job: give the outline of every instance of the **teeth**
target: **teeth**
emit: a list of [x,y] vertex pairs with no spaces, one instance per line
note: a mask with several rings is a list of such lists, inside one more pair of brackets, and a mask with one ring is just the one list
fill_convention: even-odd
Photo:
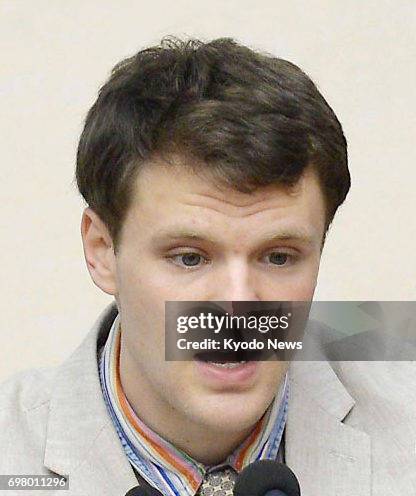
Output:
[[224,368],[235,368],[241,365],[242,364],[246,363],[246,361],[240,361],[238,362],[228,362],[224,363],[214,362],[208,362],[211,363],[213,365]]

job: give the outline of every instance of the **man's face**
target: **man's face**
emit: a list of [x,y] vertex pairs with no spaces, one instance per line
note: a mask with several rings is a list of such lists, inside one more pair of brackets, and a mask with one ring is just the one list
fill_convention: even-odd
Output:
[[156,163],[142,170],[137,180],[134,198],[123,227],[120,246],[115,262],[116,296],[121,315],[122,341],[120,368],[124,384],[138,401],[145,401],[160,412],[171,412],[172,418],[179,418],[214,431],[225,432],[247,429],[259,419],[273,399],[287,366],[284,361],[256,362],[251,372],[238,379],[235,374],[228,380],[206,372],[195,361],[169,362],[164,361],[164,301],[299,300],[310,301],[313,297],[319,265],[325,218],[324,200],[316,176],[309,170],[292,190],[275,185],[262,188],[251,194],[245,194],[229,189],[220,189],[211,182],[202,179],[183,166],[169,167]]

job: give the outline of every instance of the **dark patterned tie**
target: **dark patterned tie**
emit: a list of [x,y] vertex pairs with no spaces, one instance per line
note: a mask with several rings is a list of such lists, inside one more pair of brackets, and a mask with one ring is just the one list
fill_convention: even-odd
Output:
[[196,494],[198,496],[233,496],[233,488],[238,474],[231,468],[227,467],[216,471],[206,473],[203,481]]

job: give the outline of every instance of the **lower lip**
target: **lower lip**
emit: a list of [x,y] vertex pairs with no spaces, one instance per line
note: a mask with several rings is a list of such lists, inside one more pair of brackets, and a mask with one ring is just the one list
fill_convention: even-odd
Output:
[[254,361],[249,361],[233,368],[228,368],[215,365],[209,362],[195,360],[195,364],[199,372],[206,378],[224,384],[233,384],[235,385],[247,383],[255,374],[258,368],[258,362]]

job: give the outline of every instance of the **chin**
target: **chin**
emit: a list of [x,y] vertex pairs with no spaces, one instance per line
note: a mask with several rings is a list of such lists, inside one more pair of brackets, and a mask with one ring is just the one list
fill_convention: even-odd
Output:
[[213,398],[206,401],[202,412],[200,412],[203,417],[203,423],[210,429],[216,431],[229,432],[239,432],[253,427],[256,423],[264,414],[273,399],[273,396],[255,397],[243,394],[236,395],[230,394],[224,394],[219,398]]

